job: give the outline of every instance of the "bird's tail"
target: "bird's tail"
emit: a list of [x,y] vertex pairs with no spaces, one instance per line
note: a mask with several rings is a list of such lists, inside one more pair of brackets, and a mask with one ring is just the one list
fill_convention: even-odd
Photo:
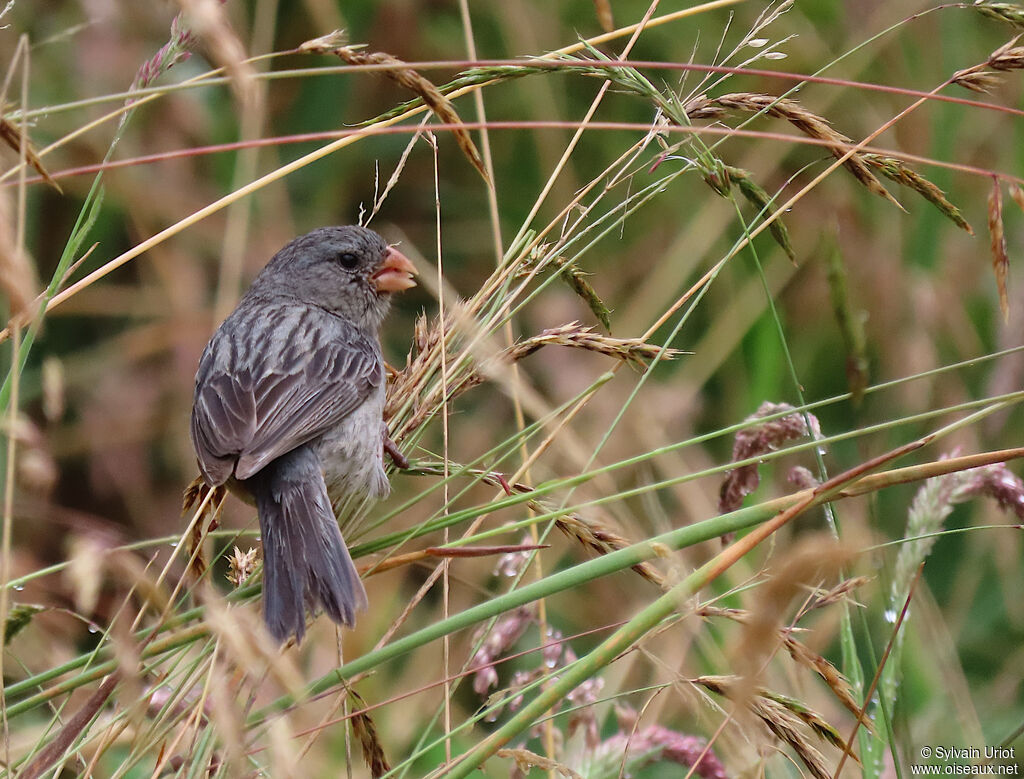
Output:
[[281,643],[293,634],[299,642],[305,633],[305,607],[314,610],[321,608],[335,622],[349,626],[354,625],[356,612],[367,607],[366,593],[339,530],[327,492],[318,457],[308,446],[301,446],[273,461],[244,483],[256,499],[264,556],[264,616],[269,632]]

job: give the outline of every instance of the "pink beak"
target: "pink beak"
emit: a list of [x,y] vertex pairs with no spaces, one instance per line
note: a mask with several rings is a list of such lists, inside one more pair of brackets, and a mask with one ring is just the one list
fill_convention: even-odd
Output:
[[406,256],[393,247],[387,247],[383,262],[371,277],[378,292],[385,293],[392,293],[401,291],[417,286],[412,277],[417,274],[416,268]]

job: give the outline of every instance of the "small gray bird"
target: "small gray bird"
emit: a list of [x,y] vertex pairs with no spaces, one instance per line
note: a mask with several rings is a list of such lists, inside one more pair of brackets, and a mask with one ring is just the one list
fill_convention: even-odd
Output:
[[335,622],[353,626],[356,612],[367,607],[366,593],[338,528],[330,498],[359,492],[380,499],[391,491],[383,465],[385,373],[377,332],[389,308],[391,294],[415,286],[413,263],[374,232],[357,226],[325,227],[293,240],[274,256],[206,346],[196,376],[191,435],[204,481],[212,487],[224,485],[257,507],[264,553],[264,617],[270,633],[281,643],[294,635],[299,642],[305,633],[305,609],[322,608]]

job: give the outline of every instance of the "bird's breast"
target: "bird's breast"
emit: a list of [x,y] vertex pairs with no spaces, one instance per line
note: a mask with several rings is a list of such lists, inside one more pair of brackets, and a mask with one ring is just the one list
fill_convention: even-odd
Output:
[[324,433],[317,442],[316,447],[324,469],[324,475],[332,500],[336,501],[349,495],[361,493],[374,498],[383,498],[389,494],[390,487],[383,465],[383,425],[384,387],[381,383],[363,403],[331,430]]

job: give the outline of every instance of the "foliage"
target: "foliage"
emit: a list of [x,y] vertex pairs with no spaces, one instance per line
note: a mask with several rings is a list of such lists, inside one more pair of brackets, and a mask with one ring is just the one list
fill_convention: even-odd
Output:
[[[1020,454],[1023,307],[1012,293],[1021,241],[1020,115],[1023,5],[716,1],[677,10],[633,0],[473,4],[180,0],[174,5],[12,1],[2,10],[4,171],[0,176],[0,285],[5,303],[2,577],[3,773],[21,776],[471,776],[685,776],[906,774],[928,746],[1020,746],[1024,706],[1015,659],[1024,629],[1019,552],[1024,486],[1011,470]],[[196,361],[207,338],[257,270],[288,238],[322,224],[369,222],[421,266],[421,286],[399,300],[385,330],[391,377],[386,417],[410,467],[392,471],[393,497],[380,505],[356,498],[336,508],[372,603],[352,632],[315,619],[302,646],[275,647],[259,622],[260,568],[254,511],[229,496],[191,491],[184,519],[180,497],[196,473],[186,428]]]

